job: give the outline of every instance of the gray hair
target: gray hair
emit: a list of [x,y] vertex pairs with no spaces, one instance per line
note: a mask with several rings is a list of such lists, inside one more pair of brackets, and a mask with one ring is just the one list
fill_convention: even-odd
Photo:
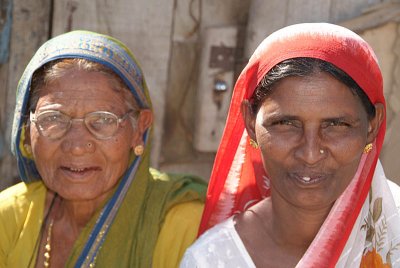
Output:
[[[30,90],[30,98],[28,104],[28,111],[35,111],[40,94],[40,90],[53,81],[65,75],[68,71],[73,69],[77,70],[81,70],[89,72],[98,72],[103,74],[108,77],[113,89],[117,92],[121,93],[128,110],[138,111],[140,110],[133,95],[128,88],[119,75],[118,75],[109,68],[99,63],[80,58],[65,58],[49,62],[36,71],[33,75]],[[137,123],[137,113],[130,113],[129,117],[133,128],[136,129]]]

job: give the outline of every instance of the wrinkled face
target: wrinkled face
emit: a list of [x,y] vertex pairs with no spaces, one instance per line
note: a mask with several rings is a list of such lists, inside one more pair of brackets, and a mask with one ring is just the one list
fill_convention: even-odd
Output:
[[[89,132],[83,122],[78,121],[74,122],[69,130],[63,137],[53,140],[40,135],[34,123],[30,127],[31,144],[34,158],[37,168],[46,186],[67,200],[87,200],[102,199],[111,191],[127,168],[131,148],[136,146],[137,134],[133,129],[131,122],[127,119],[122,121],[115,135],[108,139],[98,139]],[[59,111],[73,118],[82,118],[88,113],[96,111],[108,111],[120,117],[128,111],[121,92],[114,91],[108,77],[100,73],[75,70],[70,70],[62,77],[52,82],[40,91],[40,95],[36,109],[35,114],[51,110]]]
[[368,141],[368,134],[371,127],[366,112],[357,96],[353,94],[349,88],[328,74],[320,73],[307,77],[289,77],[282,80],[273,88],[271,93],[262,104],[255,118],[255,135],[260,147],[265,168],[271,181],[273,198],[279,198],[299,207],[311,209],[330,207],[346,188],[356,172],[364,147]]

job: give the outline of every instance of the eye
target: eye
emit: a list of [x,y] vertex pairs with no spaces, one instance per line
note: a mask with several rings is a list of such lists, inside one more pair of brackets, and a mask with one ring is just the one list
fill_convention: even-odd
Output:
[[108,124],[114,124],[116,120],[114,119],[116,118],[111,117],[104,115],[106,116],[101,116],[92,121],[92,123],[97,124],[107,125]]
[[277,122],[274,124],[281,125],[294,125],[294,123],[290,120],[281,120]]
[[298,128],[301,127],[301,122],[297,120],[289,119],[280,119],[282,120],[278,120],[272,123],[272,126],[283,127],[294,127]]
[[332,121],[328,121],[326,125],[328,127],[350,127],[350,124],[345,121],[341,120],[330,120]]
[[69,120],[68,116],[65,115],[60,112],[54,111],[50,111],[52,112],[45,112],[41,114],[38,115],[37,120],[40,125],[47,126],[47,125],[63,123],[68,122]]
[[86,117],[86,122],[94,129],[103,129],[109,127],[114,127],[117,123],[118,118],[114,114],[108,113],[103,113],[99,112],[101,113],[95,113],[91,114]]

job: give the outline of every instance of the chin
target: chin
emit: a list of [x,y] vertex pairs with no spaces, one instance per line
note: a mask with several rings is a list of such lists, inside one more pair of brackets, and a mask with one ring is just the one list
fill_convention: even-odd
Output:
[[77,202],[94,200],[100,198],[104,196],[104,192],[97,191],[93,192],[88,192],[88,191],[81,188],[82,189],[74,190],[66,190],[64,189],[56,192],[64,199],[70,201],[77,201]]
[[313,193],[309,193],[309,194],[299,196],[293,200],[292,201],[293,205],[302,208],[315,210],[327,208],[331,208],[337,198],[336,199],[331,196],[327,196],[327,193],[323,194],[319,193],[317,194]]

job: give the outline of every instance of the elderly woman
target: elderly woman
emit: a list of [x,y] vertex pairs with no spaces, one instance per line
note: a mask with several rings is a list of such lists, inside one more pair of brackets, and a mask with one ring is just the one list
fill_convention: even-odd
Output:
[[26,69],[18,86],[17,99],[12,136],[12,149],[16,156],[20,175],[23,182],[0,193],[0,267],[176,267],[184,251],[196,237],[202,210],[202,198],[206,188],[200,179],[187,176],[171,176],[149,169],[150,135],[153,116],[147,88],[142,72],[129,50],[117,40],[107,36],[85,31],[74,31],[57,37],[45,43],[37,52]]
[[236,83],[224,135],[216,157],[201,226],[200,233],[213,226],[185,254],[180,267],[400,267],[400,188],[386,179],[378,157],[381,150],[385,133],[385,100],[383,94],[382,77],[375,55],[367,43],[354,33],[339,26],[321,23],[289,26],[274,33],[263,41],[251,58]]

